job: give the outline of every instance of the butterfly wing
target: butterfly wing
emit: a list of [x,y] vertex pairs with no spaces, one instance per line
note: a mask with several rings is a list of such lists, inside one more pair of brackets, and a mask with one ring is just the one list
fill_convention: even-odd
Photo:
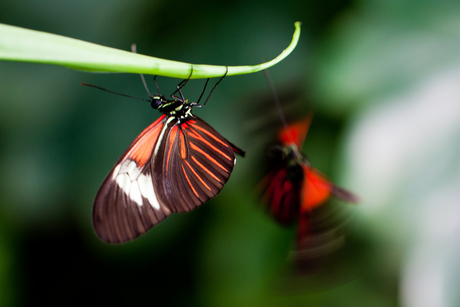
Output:
[[268,204],[268,209],[271,215],[281,224],[291,224],[296,221],[299,213],[301,181],[291,176],[290,171],[283,165],[270,172],[260,183],[266,187],[265,191],[262,197],[263,201]]
[[202,204],[219,193],[229,178],[235,164],[235,157],[233,145],[205,122],[196,116],[190,116],[176,123],[170,122],[167,136],[159,149],[162,154],[163,159],[155,159],[153,167],[153,171],[161,180],[154,181],[155,187],[158,197],[165,200],[172,212],[187,212]]
[[244,155],[244,151],[238,149],[202,120],[195,116],[179,119],[174,116],[163,115],[140,134],[123,155],[103,183],[96,197],[93,212],[93,222],[96,232],[101,239],[109,243],[122,243],[133,239],[142,234],[174,212],[187,212],[199,206],[219,193],[229,178],[235,164],[234,151]]
[[153,183],[152,163],[155,161],[154,152],[164,138],[165,128],[167,117],[163,115],[143,131],[128,148],[105,179],[96,196],[93,209],[93,225],[98,236],[104,241],[110,243],[120,243],[132,240],[166,218],[171,212],[162,200],[158,198],[154,190]]
[[303,185],[301,199],[301,211],[305,212],[307,211],[311,211],[319,207],[327,201],[331,195],[347,202],[354,203],[360,202],[357,196],[350,192],[329,182],[324,175],[315,169],[306,165],[302,165],[305,179]]
[[286,145],[295,144],[300,150],[305,139],[312,120],[313,115],[311,113],[308,117],[301,121],[293,123],[291,123],[285,128],[280,130],[278,134],[278,140],[281,144]]
[[324,176],[314,169],[308,166],[303,164],[302,167],[304,175],[303,186],[301,196],[301,212],[311,211],[320,206],[328,199],[331,193],[333,185],[327,180],[326,180]]
[[357,202],[360,200],[353,194],[329,182],[324,175],[315,169],[303,163],[302,167],[304,175],[301,192],[301,201],[297,234],[297,246],[295,254],[298,267],[301,271],[312,273],[323,260],[328,259],[342,248],[344,244],[344,237],[342,231],[345,222],[344,217],[340,211],[329,205],[333,204],[326,204],[330,197],[333,196],[345,201],[352,202]]

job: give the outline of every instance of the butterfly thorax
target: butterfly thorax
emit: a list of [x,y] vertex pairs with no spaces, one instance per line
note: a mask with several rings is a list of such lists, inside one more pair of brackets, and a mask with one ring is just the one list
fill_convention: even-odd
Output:
[[181,119],[188,117],[192,115],[191,111],[192,107],[196,105],[196,103],[189,103],[188,100],[174,99],[175,100],[170,99],[166,99],[163,95],[151,96],[151,104],[152,108],[160,110],[164,114],[175,117]]
[[301,152],[295,144],[285,145],[282,148],[282,162],[284,166],[287,171],[287,174],[290,180],[294,182],[303,180],[303,166],[310,166],[310,163],[306,156]]
[[283,161],[284,159],[287,163],[296,164],[304,164],[310,166],[310,163],[307,158],[299,149],[296,144],[289,144],[291,145],[286,145],[282,147],[282,151]]

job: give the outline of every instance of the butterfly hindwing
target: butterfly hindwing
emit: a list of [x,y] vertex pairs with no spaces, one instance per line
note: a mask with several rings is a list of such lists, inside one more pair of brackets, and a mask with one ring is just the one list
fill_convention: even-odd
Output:
[[269,212],[280,224],[293,224],[297,219],[299,208],[299,201],[301,182],[297,180],[292,180],[289,176],[287,169],[283,166],[281,166],[272,171],[264,180],[268,182],[263,198],[266,203],[267,203]]
[[235,155],[231,144],[215,130],[197,116],[191,116],[179,122],[172,122],[165,141],[158,150],[163,152],[163,160],[158,159],[154,161],[153,171],[160,176],[163,180],[153,182],[160,198],[165,199],[170,205],[169,209],[173,212],[188,212],[218,194],[229,178],[235,163]]

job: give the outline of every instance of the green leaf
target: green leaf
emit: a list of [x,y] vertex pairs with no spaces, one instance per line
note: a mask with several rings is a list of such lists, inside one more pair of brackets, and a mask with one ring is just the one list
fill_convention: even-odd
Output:
[[[185,79],[189,77],[192,66],[193,72],[192,79],[219,77],[225,74],[227,66],[193,64],[152,57],[121,50],[62,36],[8,25],[0,24],[0,59],[14,61],[43,63],[60,65],[75,69],[93,72],[116,72],[158,75]],[[246,74],[260,71],[275,65],[289,55],[296,46],[300,35],[300,22],[296,22],[294,35],[290,44],[280,55],[268,62],[252,66],[229,66],[227,76]]]

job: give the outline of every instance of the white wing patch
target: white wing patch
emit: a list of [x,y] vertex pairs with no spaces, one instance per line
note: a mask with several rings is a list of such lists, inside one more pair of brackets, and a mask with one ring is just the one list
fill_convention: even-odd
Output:
[[116,182],[120,188],[125,194],[129,196],[130,195],[131,181],[128,174],[124,173],[122,174],[118,174],[120,175],[116,176]]
[[157,210],[160,210],[160,206],[155,194],[153,186],[151,177],[143,174],[141,174],[138,178],[137,182],[140,190],[140,192],[144,197],[148,199],[152,207]]
[[141,207],[144,203],[143,198],[147,199],[151,206],[156,210],[160,210],[160,206],[154,191],[153,184],[151,177],[142,173],[142,170],[138,168],[136,163],[131,160],[127,160],[115,167],[113,174],[113,178],[121,190],[135,203]]
[[138,182],[137,181],[133,181],[131,185],[131,188],[129,196],[130,197],[132,201],[136,202],[139,206],[141,206],[143,205],[143,201],[142,196],[140,191]]

